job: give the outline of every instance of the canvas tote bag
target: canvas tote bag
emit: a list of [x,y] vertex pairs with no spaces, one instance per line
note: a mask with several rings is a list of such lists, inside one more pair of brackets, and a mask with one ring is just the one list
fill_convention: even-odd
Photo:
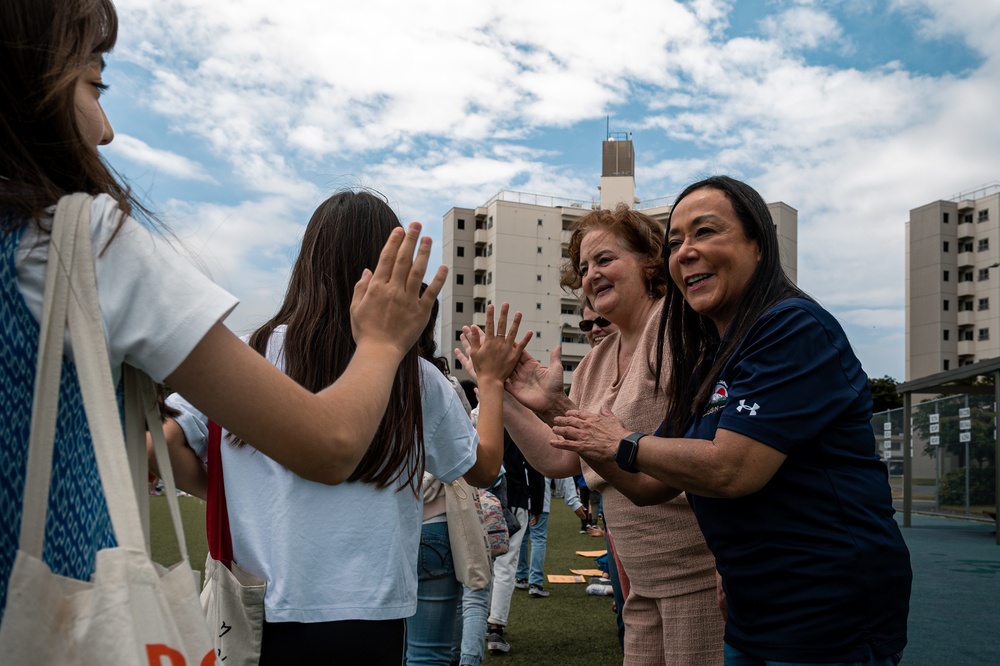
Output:
[[[147,551],[114,392],[97,297],[95,272],[90,243],[90,196],[78,194],[60,200],[53,225],[47,271],[19,548],[11,575],[6,612],[0,631],[0,663],[13,664],[204,666],[217,663],[187,555],[173,477],[151,380],[137,381],[137,371],[126,368],[126,409],[134,412],[139,405],[152,434],[182,561],[169,570],[152,562]],[[93,579],[83,582],[54,574],[42,560],[64,335],[67,321],[100,476],[118,546],[98,551]],[[132,416],[126,428],[133,434],[143,429]],[[145,434],[134,445],[145,447]]]
[[264,579],[244,570],[234,563],[221,456],[222,429],[218,424],[210,421],[208,441],[208,497],[206,519],[209,549],[205,567],[206,580],[201,595],[201,602],[211,629],[217,654],[226,666],[255,666],[259,663],[265,614],[264,607],[266,584]]
[[479,505],[479,494],[466,482],[460,478],[451,483],[445,483],[446,515],[450,545],[457,579],[472,591],[484,589],[492,579],[491,562],[486,534],[483,527],[481,509]]

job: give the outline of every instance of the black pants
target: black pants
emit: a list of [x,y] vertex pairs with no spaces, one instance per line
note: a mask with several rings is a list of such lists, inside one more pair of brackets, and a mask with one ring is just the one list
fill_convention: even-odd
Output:
[[401,666],[405,652],[406,640],[405,619],[380,621],[351,620],[332,622],[308,623],[264,623],[260,666],[283,666],[291,664],[316,664],[343,666],[363,665],[380,666]]

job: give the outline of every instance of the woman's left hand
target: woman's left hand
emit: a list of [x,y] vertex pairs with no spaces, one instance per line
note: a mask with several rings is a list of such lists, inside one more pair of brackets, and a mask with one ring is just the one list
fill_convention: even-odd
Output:
[[607,408],[602,406],[600,414],[571,409],[563,416],[556,417],[553,432],[562,439],[552,441],[551,445],[556,448],[573,451],[586,459],[599,462],[613,462],[621,439],[631,433]]

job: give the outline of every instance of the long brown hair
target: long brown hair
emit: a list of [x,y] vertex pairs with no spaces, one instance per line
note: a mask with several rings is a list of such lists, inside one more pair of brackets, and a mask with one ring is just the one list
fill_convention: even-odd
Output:
[[[279,325],[286,325],[283,352],[286,374],[308,390],[316,392],[326,388],[344,372],[356,349],[351,326],[350,308],[355,285],[366,268],[374,271],[382,248],[392,231],[401,224],[385,200],[368,191],[344,191],[331,196],[316,209],[306,228],[298,257],[293,267],[285,299],[277,313],[249,337],[249,346],[265,356],[270,336]],[[371,483],[382,489],[403,477],[416,494],[424,471],[424,448],[418,351],[415,346],[406,355],[398,368],[387,408],[370,447],[349,480]]]
[[3,0],[0,4],[0,118],[0,177],[0,209],[12,213],[3,230],[18,228],[31,219],[38,219],[44,209],[56,203],[62,195],[77,192],[112,195],[125,215],[132,214],[134,209],[146,213],[93,146],[86,141],[77,123],[74,99],[77,80],[86,67],[112,49],[117,39],[118,19],[112,0]]

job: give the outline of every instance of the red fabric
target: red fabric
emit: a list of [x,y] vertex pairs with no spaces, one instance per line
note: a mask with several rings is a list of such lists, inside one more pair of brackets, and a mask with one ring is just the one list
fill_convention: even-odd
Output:
[[221,448],[222,430],[220,425],[209,421],[207,473],[208,477],[206,523],[209,550],[212,557],[230,569],[233,556],[221,458]]

